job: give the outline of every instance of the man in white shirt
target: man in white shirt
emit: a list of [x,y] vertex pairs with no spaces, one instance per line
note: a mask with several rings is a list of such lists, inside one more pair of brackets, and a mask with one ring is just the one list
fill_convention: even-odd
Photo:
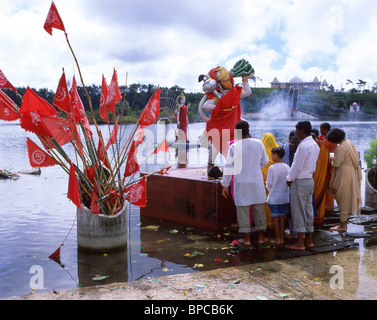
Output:
[[294,244],[285,247],[295,250],[306,250],[305,245],[310,248],[314,246],[312,240],[312,234],[314,231],[314,227],[313,223],[314,219],[313,204],[312,199],[314,188],[314,184],[313,175],[315,171],[320,149],[317,144],[313,139],[311,135],[312,127],[310,121],[301,121],[296,124],[296,136],[302,140],[296,151],[289,175],[287,177],[287,183],[291,188],[291,209],[294,231],[298,233],[298,241]]
[[245,238],[239,241],[247,245],[251,245],[250,238],[251,231],[249,214],[251,205],[253,209],[255,228],[258,233],[258,244],[268,243],[269,239],[264,237],[264,232],[267,226],[264,207],[266,195],[261,168],[267,165],[269,160],[263,144],[260,140],[249,137],[249,125],[247,121],[241,121],[236,124],[236,135],[239,140],[230,146],[227,155],[223,178],[221,183],[223,187],[222,194],[226,199],[229,195],[229,185],[233,174],[234,177],[234,200],[237,210],[237,218],[239,225],[239,232],[245,234]]

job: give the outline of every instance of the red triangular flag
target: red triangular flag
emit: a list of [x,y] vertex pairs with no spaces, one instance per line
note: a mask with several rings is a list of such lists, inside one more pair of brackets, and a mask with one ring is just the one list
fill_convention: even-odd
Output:
[[134,141],[136,145],[140,145],[143,141],[144,138],[145,126],[140,126],[138,129],[138,130],[135,137]]
[[107,95],[106,102],[107,110],[115,114],[115,104],[121,101],[122,97],[119,88],[118,81],[117,72],[114,67],[114,69],[112,79],[112,80],[109,86],[109,90]]
[[134,140],[128,152],[127,161],[125,170],[124,175],[124,177],[128,177],[139,171],[139,166],[137,158],[137,149],[135,141]]
[[162,168],[161,170],[156,173],[159,173],[161,175],[168,173],[167,172],[172,166],[171,165],[165,168]]
[[101,91],[100,106],[99,111],[101,118],[105,120],[108,124],[109,121],[108,116],[108,111],[106,107],[106,101],[109,90],[109,89],[105,78],[103,74],[102,81]]
[[11,89],[17,94],[18,92],[16,88],[10,83],[2,71],[0,69],[0,88],[7,88]]
[[[71,133],[70,126],[70,120],[54,116],[44,116],[40,118],[46,127],[47,127],[51,134],[50,138],[54,138],[61,147],[74,139]],[[56,146],[46,138],[41,140],[45,148],[53,149],[57,147]]]
[[140,119],[140,125],[143,126],[147,126],[151,125],[156,122],[157,119],[159,115],[160,109],[160,96],[161,90],[159,87],[154,94],[153,94],[148,103],[141,114]]
[[20,116],[20,114],[15,110],[19,110],[17,106],[4,92],[0,90],[0,119],[3,120],[8,121],[12,121],[17,120]]
[[100,161],[102,161],[107,168],[110,168],[110,165],[106,156],[106,150],[101,142],[102,141],[103,141],[101,130],[99,130],[99,137],[97,153]]
[[156,154],[161,151],[169,153],[169,159],[170,161],[170,156],[169,147],[167,142],[166,139],[155,149],[156,150],[152,153],[155,154]]
[[77,126],[72,119],[68,118],[67,121],[67,123],[69,127],[71,135],[73,139],[72,141],[76,146],[80,155],[83,156],[83,146],[80,135],[77,129]]
[[51,36],[52,34],[52,28],[55,28],[61,30],[65,32],[65,28],[62,20],[53,1],[52,0],[51,6],[48,13],[44,26],[44,28]]
[[147,197],[146,190],[147,192],[146,181],[145,176],[143,176],[140,181],[129,186],[124,189],[125,199],[129,201],[132,204],[139,207],[145,207],[147,202]]
[[24,96],[22,105],[19,111],[21,118],[20,126],[24,129],[43,136],[52,136],[51,132],[48,129],[42,120],[42,116],[47,116],[58,115],[58,113],[53,106],[52,106],[45,100],[41,98],[32,90],[28,87]]
[[111,135],[106,145],[106,149],[107,151],[110,146],[110,145],[115,143],[117,138],[117,135],[119,127],[118,123],[119,117],[120,116],[118,116],[115,122],[115,124],[112,130]]
[[67,85],[65,74],[63,68],[63,73],[59,81],[58,87],[54,98],[53,103],[54,104],[62,110],[69,114],[70,110],[70,97]]
[[72,162],[70,166],[69,179],[69,183],[67,196],[80,210],[81,208],[80,194],[78,181],[75,172],[75,166]]
[[75,123],[81,121],[83,124],[89,140],[91,140],[92,134],[91,128],[85,112],[85,109],[82,102],[77,90],[77,83],[74,75],[73,78],[72,86],[70,94],[71,110],[71,116]]
[[97,201],[99,198],[97,193],[96,190],[98,190],[98,186],[96,182],[94,182],[94,187],[92,193],[91,200],[91,204],[90,209],[93,214],[99,214],[101,209],[100,206],[100,205]]
[[56,165],[57,163],[51,156],[39,147],[33,141],[28,138],[27,139],[27,147],[30,165],[34,168],[48,167]]
[[65,245],[63,244],[61,244],[56,251],[53,251],[55,252],[51,254],[48,258],[50,259],[54,259],[54,260],[60,257],[60,255],[61,247]]
[[62,243],[56,251],[47,258],[54,260],[56,262],[63,268],[66,267],[61,263],[60,259],[60,255],[61,247],[65,245]]

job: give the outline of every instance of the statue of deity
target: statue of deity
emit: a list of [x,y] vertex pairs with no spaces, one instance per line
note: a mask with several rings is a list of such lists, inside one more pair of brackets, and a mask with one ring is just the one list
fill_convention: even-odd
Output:
[[[242,87],[234,84],[234,79],[232,74],[223,67],[218,66],[209,71],[208,75],[199,75],[199,82],[204,80],[203,88],[205,94],[199,104],[198,109],[200,116],[206,123],[206,128],[201,138],[201,145],[209,147],[208,169],[214,166],[215,159],[219,152],[225,156],[228,148],[228,142],[234,140],[234,132],[236,123],[241,120],[241,110],[240,99],[251,95],[252,93],[248,80],[254,76],[254,71],[247,75],[242,76]],[[209,111],[211,114],[209,119],[203,111]]]

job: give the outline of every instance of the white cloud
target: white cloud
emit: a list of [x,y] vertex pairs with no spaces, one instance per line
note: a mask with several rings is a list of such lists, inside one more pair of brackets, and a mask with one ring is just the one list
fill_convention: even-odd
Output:
[[[231,2],[223,0],[195,0],[187,1],[165,0],[111,0],[107,1],[93,0],[54,0],[64,22],[68,36],[80,64],[86,84],[101,84],[102,73],[110,80],[114,66],[117,70],[120,84],[124,83],[127,71],[129,83],[141,83],[168,86],[178,85],[190,91],[202,91],[197,79],[199,74],[206,73],[218,63],[230,69],[239,58],[248,58],[256,70],[256,74],[262,81],[256,82],[258,86],[268,86],[275,76],[281,81],[286,81],[296,75],[306,81],[311,80],[316,76],[326,80],[337,88],[348,79],[372,81],[377,70],[376,53],[377,36],[375,32],[377,25],[373,15],[377,8],[377,2],[371,0],[355,1],[340,0],[336,1],[320,0],[313,1],[291,0],[235,0]],[[52,38],[42,29],[51,1],[47,0],[2,0],[2,11],[0,15],[0,68],[15,86],[47,87],[55,91],[63,66],[68,79],[77,72],[63,32],[54,29]]]

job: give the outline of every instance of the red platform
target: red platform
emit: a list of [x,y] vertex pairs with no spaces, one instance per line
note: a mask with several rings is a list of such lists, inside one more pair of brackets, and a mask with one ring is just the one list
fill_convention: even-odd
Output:
[[[233,201],[231,197],[223,198],[221,194],[222,188],[221,183],[217,180],[209,180],[206,173],[206,168],[183,168],[168,171],[168,174],[163,175],[157,174],[152,175],[147,178],[147,207],[141,209],[140,214],[146,216],[176,222],[190,226],[199,227],[214,230],[218,230],[230,225],[236,221],[236,209]],[[149,173],[143,173],[140,175],[145,175]]]

